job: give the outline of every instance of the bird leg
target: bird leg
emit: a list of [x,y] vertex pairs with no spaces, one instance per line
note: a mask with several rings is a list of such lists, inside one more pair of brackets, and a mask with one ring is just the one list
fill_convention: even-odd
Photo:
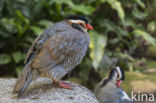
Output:
[[58,81],[54,80],[54,83],[57,84],[62,88],[68,89],[72,89],[73,85],[67,82],[62,81]]

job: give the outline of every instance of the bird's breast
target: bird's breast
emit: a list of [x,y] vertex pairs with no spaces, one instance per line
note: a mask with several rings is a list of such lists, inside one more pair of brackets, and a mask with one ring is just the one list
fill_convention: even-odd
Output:
[[80,65],[80,63],[84,57],[88,48],[89,44],[89,38],[87,37],[83,37],[81,38],[74,40],[76,41],[71,41],[71,45],[72,45],[70,49],[71,49],[71,51],[66,59],[64,63],[65,68],[68,68],[69,71],[76,67],[79,63]]

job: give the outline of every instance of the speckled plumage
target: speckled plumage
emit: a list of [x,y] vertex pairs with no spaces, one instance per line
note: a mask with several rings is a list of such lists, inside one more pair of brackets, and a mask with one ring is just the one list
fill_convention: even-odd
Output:
[[25,67],[22,72],[16,83],[14,88],[13,93],[18,93],[19,96],[22,95],[25,90],[29,84],[28,82],[25,87],[25,82],[23,81],[30,81],[30,82],[40,76],[51,78],[52,80],[59,81],[66,74],[78,65],[82,60],[85,55],[88,48],[89,42],[89,37],[87,32],[83,32],[79,30],[73,28],[70,24],[65,21],[62,21],[57,23],[50,27],[46,30],[39,36],[36,39],[33,43],[27,54],[25,61]]

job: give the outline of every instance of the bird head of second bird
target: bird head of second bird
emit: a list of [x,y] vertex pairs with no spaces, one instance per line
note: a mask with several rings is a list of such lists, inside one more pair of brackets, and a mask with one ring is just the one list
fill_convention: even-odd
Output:
[[116,67],[114,68],[110,71],[109,78],[110,79],[114,81],[116,83],[117,87],[121,87],[120,86],[122,82],[123,80],[124,82],[125,76],[124,72],[120,67]]
[[89,23],[87,18],[82,16],[72,15],[70,16],[69,16],[65,19],[68,23],[69,21],[69,25],[70,23],[72,27],[81,31],[85,31],[85,32],[89,29],[91,29],[92,31],[93,28]]

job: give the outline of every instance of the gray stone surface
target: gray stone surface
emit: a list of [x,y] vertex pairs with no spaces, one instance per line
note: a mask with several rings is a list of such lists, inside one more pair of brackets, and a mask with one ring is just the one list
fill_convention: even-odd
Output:
[[94,95],[94,94],[84,87],[79,85],[80,84],[71,83],[75,86],[74,87],[72,90],[60,88],[53,85],[52,86],[52,82],[50,79],[40,78],[39,78],[31,84],[25,94],[19,99],[18,99],[14,96],[12,94],[13,87],[15,83],[16,79],[0,79],[0,103],[99,103]]

